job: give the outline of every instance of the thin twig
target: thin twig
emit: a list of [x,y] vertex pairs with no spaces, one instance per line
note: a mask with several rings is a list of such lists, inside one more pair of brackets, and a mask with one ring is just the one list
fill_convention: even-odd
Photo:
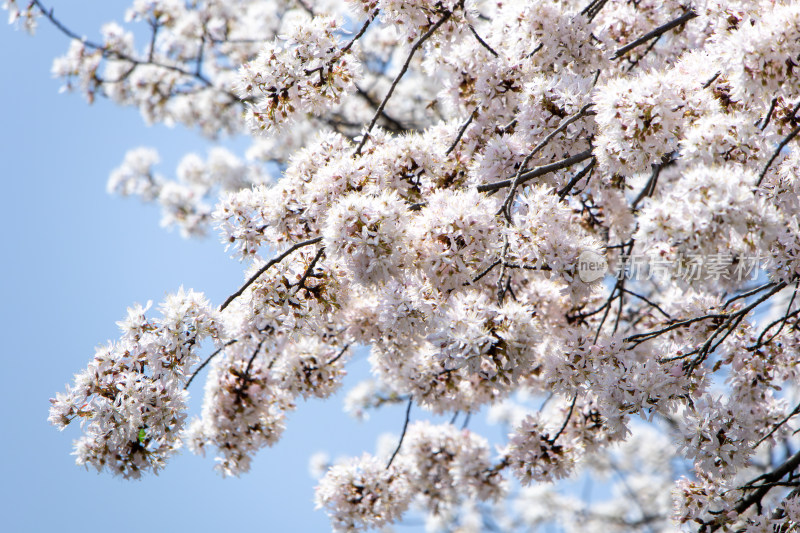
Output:
[[635,209],[637,206],[644,198],[652,196],[655,191],[656,184],[662,170],[673,163],[675,161],[672,157],[672,153],[664,155],[661,162],[653,165],[653,169],[650,177],[644,188],[640,192],[634,200],[631,207]]
[[[384,111],[381,113],[381,117],[391,126],[387,129],[394,130],[398,132],[402,132],[408,130],[408,128],[398,120]],[[364,89],[359,85],[355,83],[356,94],[369,104],[372,108],[377,109],[379,103],[370,95],[368,91]]]
[[262,337],[259,341],[249,360],[243,375],[243,381],[247,381],[249,378],[249,374],[252,367],[253,363],[267,337]]
[[400,71],[393,81],[387,93],[363,134],[360,142],[355,151],[355,155],[360,155],[361,151],[369,138],[369,135],[393,93],[399,82],[406,72],[414,55],[426,40],[432,36],[435,31],[449,19],[453,12],[448,11],[413,45]]
[[718,71],[707,81],[703,84],[702,88],[706,89],[707,88],[721,75],[721,71]]
[[44,5],[38,0],[31,0],[32,2],[55,27],[65,35],[70,38],[79,41],[85,46],[92,49],[100,51],[104,57],[111,57],[126,61],[135,65],[151,65],[176,72],[200,81],[206,86],[218,90],[234,99],[238,102],[241,99],[235,94],[216,88],[210,80],[201,74],[196,72],[191,72],[179,66],[166,64],[148,60],[141,60],[115,50],[110,50],[105,46],[92,41],[80,36],[68,28],[55,17],[52,9],[46,9]]
[[[508,237],[504,232],[503,237],[503,247],[501,253],[502,264],[501,265],[500,274],[496,283],[498,304],[502,307],[506,291],[506,286],[504,283],[507,267],[506,257],[509,246],[509,241]],[[509,283],[510,281],[510,275],[509,277]]]
[[610,313],[612,303],[617,297],[621,296],[621,292],[617,293],[617,291],[620,287],[624,278],[617,279],[617,281],[606,303],[605,311],[599,323],[595,334],[594,339],[592,344],[597,344],[600,335],[603,327],[607,318]]
[[617,315],[615,319],[614,326],[612,331],[612,335],[616,335],[617,333],[623,312],[625,290],[624,289],[625,279],[623,276],[620,280],[620,284],[619,288],[620,292],[618,300],[618,308]]
[[592,170],[596,162],[596,158],[592,157],[588,164],[573,177],[562,189],[558,191],[558,196],[563,200],[572,189],[578,183]]
[[466,130],[467,129],[478,112],[480,106],[477,106],[460,128],[458,132],[456,137],[451,145],[445,153],[445,155],[449,155],[455,148],[461,139]]
[[350,50],[357,40],[361,38],[364,34],[371,23],[376,17],[378,14],[379,10],[376,9],[367,19],[360,29],[352,39],[341,49],[340,53],[342,54],[346,53]]
[[773,153],[770,159],[762,171],[757,182],[756,183],[756,187],[760,186],[768,170],[774,161],[778,156],[785,146],[796,136],[800,133],[800,125],[791,132],[781,141],[776,149]]
[[752,446],[753,449],[755,449],[762,443],[774,434],[776,431],[793,417],[800,413],[800,404],[798,404],[784,419],[773,427],[769,433],[768,433]]
[[[723,324],[718,326],[701,348],[697,351],[697,355],[690,364],[687,373],[690,374],[709,354],[713,353],[738,326],[750,312],[787,286],[787,282],[779,282],[766,294],[762,296],[754,302],[730,315],[726,315],[727,318]],[[715,338],[722,333],[722,337],[717,342],[712,345]]]
[[643,53],[632,60],[629,59],[630,64],[627,69],[626,72],[630,73],[637,65],[640,61],[646,57],[655,47],[660,40],[660,36],[653,40],[648,46]]
[[[158,31],[160,27],[156,21],[152,21],[151,24],[152,33],[148,50],[148,62],[153,62],[153,56],[155,52],[155,48]],[[202,59],[202,47],[205,41],[201,39],[201,45],[200,52],[197,56]],[[199,66],[196,70],[196,73],[200,73]]]
[[325,366],[329,366],[333,364],[338,360],[345,354],[348,349],[350,345],[346,344],[340,351],[339,353],[326,363],[325,362]]
[[[800,288],[800,281],[795,283],[795,288],[783,317],[771,323],[762,331],[754,345],[747,348],[750,349],[755,350],[766,344],[768,344],[781,333],[788,319],[800,312],[800,309],[793,312],[791,310],[798,292],[798,288]],[[771,328],[780,322],[780,326],[776,332],[765,342],[763,340],[764,336],[768,333]]]
[[464,420],[462,424],[461,429],[462,431],[466,429],[470,421],[471,417],[471,412],[467,412]]
[[646,303],[652,307],[657,310],[669,320],[671,320],[671,316],[667,313],[657,304],[656,304],[644,296],[623,287],[620,288],[622,292],[630,295],[642,300]]
[[315,14],[312,8],[303,0],[297,0],[297,3],[309,14],[313,17]]
[[471,32],[480,44],[485,48],[495,57],[499,57],[498,53],[487,43],[481,38],[475,29],[471,24],[467,24]]
[[527,58],[529,59],[532,57],[543,48],[543,43],[540,43],[528,54]]
[[[744,489],[755,489],[754,493],[746,498],[742,498],[734,510],[739,515],[743,514],[748,508],[755,504],[759,504],[763,498],[773,486],[771,483],[781,480],[786,475],[796,470],[800,464],[800,452],[798,452],[773,471],[758,477],[742,487]],[[722,515],[719,520],[710,524],[705,524],[708,526],[707,531],[713,532],[722,527],[724,518],[727,515]],[[764,480],[765,484],[752,487],[754,482]]]
[[623,339],[626,342],[643,342],[678,328],[689,325],[699,321],[722,318],[728,317],[730,315],[717,313],[710,313],[703,316],[677,321],[657,330],[632,335]]
[[608,0],[592,0],[587,6],[581,13],[581,14],[586,16],[590,22],[595,18],[606,4]]
[[578,393],[576,392],[573,397],[569,410],[565,419],[561,427],[556,434],[550,441],[553,445],[554,444],[566,428],[569,422],[576,404]]
[[345,344],[342,348],[337,354],[324,364],[320,366],[316,366],[308,368],[309,371],[319,370],[320,368],[324,368],[333,364],[341,358],[346,352],[351,344]]
[[475,283],[481,279],[497,266],[504,262],[502,259],[499,259],[494,262],[488,267],[474,278],[472,279],[471,283],[466,283],[466,286],[470,284]]
[[764,290],[772,287],[776,284],[774,282],[770,282],[761,286],[735,296],[729,299],[723,304],[722,309],[724,309],[732,303],[737,300],[746,298]]
[[227,341],[227,342],[212,353],[196,368],[187,381],[184,387],[184,390],[188,389],[191,383],[195,378],[208,364],[213,358],[221,352],[227,347],[237,342],[237,338]]
[[306,281],[311,274],[314,268],[324,253],[324,247],[320,247],[315,256],[310,263],[304,272],[301,278],[296,285],[299,288],[297,289],[304,288],[308,289],[304,285]]
[[235,292],[224,301],[219,310],[222,311],[239,296],[267,270],[274,265],[280,262],[295,251],[303,247],[320,242],[322,238],[321,236],[297,243],[278,256],[269,261],[252,276]]
[[390,458],[386,466],[387,471],[388,470],[396,456],[399,452],[403,443],[406,433],[410,418],[410,413],[413,402],[413,398],[409,398],[407,407],[405,415],[405,419],[400,439],[396,448]]

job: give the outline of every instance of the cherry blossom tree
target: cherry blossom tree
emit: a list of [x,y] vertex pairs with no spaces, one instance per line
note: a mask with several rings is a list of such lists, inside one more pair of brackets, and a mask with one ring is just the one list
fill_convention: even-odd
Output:
[[[218,232],[226,248],[243,263],[244,281],[224,302],[211,303],[198,291],[180,289],[155,308],[134,306],[120,323],[121,337],[97,350],[86,369],[51,402],[50,421],[60,428],[79,421],[83,434],[75,444],[77,463],[131,479],[159,471],[180,448],[214,455],[221,475],[242,475],[256,452],[277,442],[300,398],[328,398],[338,389],[356,347],[367,347],[373,376],[348,392],[345,408],[359,416],[393,402],[407,405],[400,438],[349,460],[313,462],[323,471],[315,495],[337,532],[382,528],[421,512],[433,531],[531,530],[552,525],[571,531],[795,531],[800,529],[800,341],[798,287],[800,276],[800,153],[793,141],[800,131],[800,2],[788,0],[537,0],[514,2],[482,0],[134,0],[123,25],[108,23],[97,42],[83,38],[40,0],[4,0],[11,22],[31,31],[44,21],[70,37],[69,49],[52,67],[68,88],[139,109],[144,121],[183,125],[209,136],[249,136],[245,155],[216,148],[205,157],[186,155],[170,178],[155,171],[160,155],[152,148],[134,148],[111,174],[108,191],[160,204],[164,223],[190,238]],[[480,412],[507,429],[508,438],[496,444],[468,428],[469,415]],[[208,366],[202,413],[190,420],[185,401],[197,374]],[[425,413],[452,416],[452,423],[431,423]],[[602,488],[602,496],[589,497],[591,483]]]

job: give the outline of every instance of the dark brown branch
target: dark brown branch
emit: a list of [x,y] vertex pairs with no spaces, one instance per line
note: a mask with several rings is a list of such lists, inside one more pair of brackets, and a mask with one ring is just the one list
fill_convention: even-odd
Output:
[[[156,21],[152,21],[151,26],[152,32],[148,52],[148,62],[153,62],[153,56],[155,52],[155,48],[158,31],[160,27]],[[200,55],[202,58],[202,43],[205,41],[201,41],[201,51]],[[199,67],[196,72],[199,73]]]
[[781,427],[793,417],[800,413],[800,404],[798,404],[783,420],[778,423],[763,437],[757,442],[753,445],[753,449],[757,448],[758,446],[770,437]]
[[559,197],[563,200],[567,196],[574,186],[578,184],[593,168],[596,162],[596,158],[592,157],[588,164],[581,170],[560,190],[558,192]]
[[590,22],[595,18],[606,4],[608,0],[592,0],[587,6],[581,13],[581,14],[586,16]]
[[[191,78],[195,78],[201,82],[207,87],[214,88],[213,83],[206,77],[199,73],[189,71],[179,66],[166,64],[148,60],[143,60],[135,58],[117,51],[111,50],[104,46],[79,36],[59,21],[53,14],[53,9],[47,10],[39,0],[32,0],[33,5],[40,9],[44,16],[60,31],[69,38],[79,41],[89,48],[100,51],[104,57],[110,57],[119,59],[137,65],[151,65],[168,70],[174,71]],[[238,101],[240,100],[238,96],[223,90],[217,89],[221,92]]]
[[338,360],[345,354],[348,349],[350,345],[346,344],[340,351],[339,353],[326,363],[325,362],[325,366],[329,366],[333,364]]
[[189,387],[191,383],[195,378],[208,364],[212,359],[220,353],[227,347],[237,342],[236,338],[228,341],[222,346],[213,352],[196,368],[187,381],[184,387],[185,391]]
[[475,283],[481,279],[494,269],[495,267],[499,265],[503,262],[502,259],[499,259],[494,262],[482,272],[479,274],[474,278],[473,279],[471,283]]
[[690,9],[677,18],[663,25],[658,27],[650,32],[630,43],[620,48],[612,55],[610,59],[614,60],[619,58],[631,50],[671,30],[684,24],[690,20],[697,17],[696,13]]
[[760,186],[761,183],[766,175],[767,171],[783,149],[790,141],[800,133],[800,125],[791,132],[781,141],[764,168],[761,173],[757,182],[756,183],[756,187]]
[[653,165],[653,169],[650,177],[644,188],[640,192],[632,203],[632,208],[636,208],[637,206],[644,198],[652,196],[654,193],[658,178],[662,170],[674,163],[675,159],[672,159],[672,153],[662,156],[662,162]]
[[495,57],[499,57],[498,53],[487,43],[481,38],[475,29],[472,24],[468,24],[469,29],[478,42],[486,49]]
[[777,103],[777,98],[773,98],[771,102],[770,106],[764,119],[760,127],[761,131],[765,130],[769,123]]
[[642,300],[646,303],[652,307],[657,310],[668,319],[671,320],[671,316],[667,313],[658,305],[651,301],[647,298],[637,293],[623,287],[621,289],[622,292],[630,295]]
[[307,13],[313,17],[315,14],[312,8],[303,0],[297,0],[297,2]]
[[528,59],[532,57],[537,53],[543,48],[543,43],[539,43],[528,55],[527,57]]
[[775,284],[774,282],[770,282],[766,284],[730,298],[723,304],[722,309],[726,308],[732,303],[740,299],[743,299],[758,293],[766,289],[773,287]]
[[550,439],[550,443],[554,444],[566,428],[567,427],[572,415],[577,401],[578,393],[576,392],[573,397],[571,404],[566,417],[562,425],[558,431],[552,439]]
[[412,47],[400,71],[393,81],[386,95],[380,104],[370,123],[362,135],[362,138],[355,151],[355,155],[360,155],[361,151],[366,143],[372,130],[397,86],[400,80],[405,74],[415,53],[424,43],[429,38],[450,18],[452,12],[448,11],[422,36],[418,39]]
[[709,87],[721,74],[721,71],[718,71],[708,80],[704,83],[702,87],[705,89]]
[[460,128],[458,132],[456,137],[451,145],[445,153],[445,155],[449,155],[455,148],[461,139],[466,130],[469,126],[476,115],[477,115],[479,107],[476,107],[474,111],[472,112],[464,123]]
[[300,242],[295,244],[278,256],[269,261],[263,266],[252,276],[234,293],[227,298],[220,307],[219,311],[222,311],[238,297],[267,270],[274,265],[280,262],[295,251],[303,247],[320,242],[323,237],[318,237]]
[[563,131],[570,125],[589,113],[589,108],[594,104],[590,103],[584,106],[577,112],[562,121],[556,129],[549,134],[538,144],[529,153],[520,165],[519,169],[514,179],[509,192],[502,206],[497,214],[503,214],[507,220],[510,220],[510,209],[522,176],[530,160],[558,134]]
[[379,10],[376,9],[367,19],[360,29],[352,39],[341,49],[340,53],[343,54],[347,53],[352,47],[364,34],[371,23],[375,18],[378,14]]
[[342,348],[337,354],[328,361],[319,367],[312,367],[307,370],[313,371],[320,368],[324,368],[333,364],[341,358],[347,351],[350,345],[346,343]]
[[551,271],[551,269],[548,265],[536,266],[520,264],[510,263],[502,263],[506,268],[515,269],[520,269],[532,271]]
[[306,288],[304,284],[313,271],[314,268],[324,253],[324,247],[321,247],[317,252],[315,256],[304,272],[301,278],[296,285],[298,288],[298,290],[302,288]]
[[[750,351],[754,351],[772,342],[781,332],[785,326],[787,321],[800,315],[800,308],[788,313],[779,319],[776,320],[769,324],[761,333],[755,344],[745,348]],[[781,324],[777,331],[768,338],[769,339],[764,340],[764,336],[776,325]],[[798,321],[796,320],[793,327],[798,330]]]
[[245,370],[242,378],[244,382],[248,381],[250,372],[253,364],[262,346],[266,339],[266,337],[262,337],[259,341],[249,360]]
[[[787,282],[780,282],[766,294],[762,296],[756,301],[737,311],[727,316],[724,323],[716,328],[700,349],[693,351],[698,354],[692,361],[688,368],[688,373],[691,373],[695,367],[702,363],[709,354],[714,352],[745,318],[747,314],[787,286]],[[714,339],[722,333],[722,337],[714,343]]]
[[401,435],[398,444],[390,458],[386,466],[387,471],[390,468],[396,456],[399,452],[402,446],[406,433],[410,418],[410,413],[413,402],[413,398],[409,398],[407,407],[405,415],[405,419]]
[[[626,342],[632,342],[636,345],[656,337],[666,332],[701,320],[712,319],[718,320],[718,324],[708,339],[704,342],[702,346],[684,354],[674,357],[659,359],[662,363],[686,358],[690,356],[696,356],[688,366],[688,372],[691,373],[695,367],[702,363],[709,354],[713,353],[736,328],[750,312],[787,286],[787,282],[782,282],[775,285],[771,290],[756,301],[741,309],[732,313],[710,314],[673,323],[664,328],[651,332],[633,335],[625,339]],[[718,335],[723,336],[714,343]]]
[[501,253],[502,262],[499,276],[496,282],[498,305],[502,306],[507,289],[510,285],[510,277],[509,275],[508,285],[504,284],[504,279],[506,274],[507,266],[506,258],[509,246],[508,236],[504,234],[503,237],[503,247]]
[[674,322],[660,329],[648,332],[636,334],[630,336],[623,339],[627,342],[634,342],[639,343],[656,337],[660,335],[681,327],[687,326],[699,321],[723,318],[727,318],[729,315],[722,313],[711,313],[704,315]]
[[660,39],[660,36],[651,42],[642,54],[631,60],[629,58],[630,64],[625,72],[629,73],[636,67],[638,63],[648,55],[655,47],[658,43]]
[[[797,282],[786,311],[783,317],[772,322],[762,331],[754,345],[747,347],[748,350],[757,350],[763,346],[770,343],[781,333],[789,318],[793,317],[800,313],[800,309],[793,311],[790,311],[796,298],[800,282]],[[780,323],[779,329],[764,342],[764,338],[771,328]]]
[[[399,121],[384,111],[380,115],[392,129],[399,133],[408,129],[408,128]],[[357,84],[355,86],[357,95],[367,102],[373,109],[378,109],[379,103],[369,94],[370,93]]]
[[[592,150],[590,149],[556,162],[533,169],[520,175],[518,186],[530,180],[574,165],[592,157]],[[476,187],[479,192],[494,192],[509,186],[513,184],[514,179],[507,179],[495,183],[480,185]]]
[[596,344],[602,331],[602,329],[611,310],[611,305],[616,298],[621,298],[623,293],[618,290],[624,285],[624,278],[619,278],[616,283],[605,305],[605,311],[598,325],[593,342],[593,344]]
[[[736,513],[740,515],[755,504],[759,504],[764,497],[773,487],[772,483],[779,481],[785,476],[797,469],[800,464],[800,452],[797,452],[780,466],[771,472],[758,477],[742,487],[745,490],[756,489],[748,498],[743,498],[735,508]],[[710,524],[706,524],[701,530],[711,532],[718,530],[724,524],[723,519]],[[755,487],[752,485],[759,481],[764,481],[764,483]]]

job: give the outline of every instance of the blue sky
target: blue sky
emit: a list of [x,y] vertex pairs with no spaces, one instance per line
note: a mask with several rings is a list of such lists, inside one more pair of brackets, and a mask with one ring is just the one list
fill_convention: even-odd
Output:
[[[221,479],[213,470],[213,459],[181,454],[160,474],[133,483],[77,467],[70,453],[77,427],[60,433],[47,423],[49,399],[89,362],[95,346],[119,335],[115,323],[133,302],[158,301],[182,285],[204,291],[217,304],[242,281],[242,266],[228,257],[216,239],[186,240],[159,227],[157,209],[134,200],[108,196],[104,190],[108,173],[121,163],[126,150],[138,146],[155,146],[162,154],[162,173],[169,176],[182,156],[194,150],[203,156],[211,145],[192,132],[160,126],[146,127],[134,109],[120,109],[101,99],[90,107],[78,94],[59,94],[60,81],[50,78],[51,59],[65,51],[69,42],[43,21],[34,38],[5,24],[0,25],[0,61],[2,65],[0,143],[4,196],[2,216],[2,330],[5,346],[0,392],[6,410],[0,447],[0,513],[3,531],[15,532],[112,530],[120,533],[150,531],[328,531],[325,513],[313,510],[313,481],[307,473],[307,457],[317,450],[327,450],[334,456],[372,451],[378,434],[401,429],[404,407],[387,408],[364,424],[342,415],[341,395],[330,402],[303,402],[290,418],[283,441],[258,455],[251,472],[241,478]],[[55,3],[56,14],[78,31],[94,37],[102,21],[121,19],[127,2],[90,0]],[[363,377],[367,372],[363,353],[350,372]],[[192,413],[199,412],[201,387],[193,390]]]

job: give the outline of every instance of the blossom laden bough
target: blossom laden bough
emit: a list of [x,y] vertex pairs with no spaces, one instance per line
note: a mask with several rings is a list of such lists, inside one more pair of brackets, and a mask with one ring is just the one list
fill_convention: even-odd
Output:
[[[425,514],[431,529],[477,531],[486,523],[505,530],[558,526],[576,531],[788,531],[799,526],[798,355],[800,348],[800,172],[798,84],[800,5],[796,0],[592,1],[352,0],[134,1],[124,24],[104,25],[99,42],[81,38],[40,1],[5,1],[10,20],[31,30],[42,16],[70,39],[67,53],[52,65],[67,89],[137,108],[147,123],[181,124],[213,139],[230,133],[253,139],[244,159],[221,147],[183,157],[172,180],[158,173],[155,149],[132,149],[109,179],[109,191],[161,204],[162,222],[193,238],[217,226],[224,246],[245,264],[243,281],[215,310],[199,293],[182,290],[166,299],[158,319],[142,306],[131,308],[120,339],[103,347],[51,407],[51,422],[62,428],[80,419],[84,431],[76,443],[77,462],[131,478],[160,469],[184,442],[195,453],[213,452],[223,476],[248,472],[255,452],[278,442],[302,398],[330,398],[342,385],[351,354],[368,347],[372,377],[347,393],[346,408],[360,419],[388,404],[406,404],[406,417],[392,451],[343,461],[315,460],[315,471],[324,467],[315,498],[340,532],[388,527],[412,513]],[[209,367],[202,413],[187,425],[186,388]],[[504,438],[490,442],[466,426],[484,409],[504,427]],[[609,489],[607,499],[583,498],[564,484],[599,480]],[[211,337],[215,349],[202,360],[201,343]],[[446,414],[451,423],[424,419]]]

